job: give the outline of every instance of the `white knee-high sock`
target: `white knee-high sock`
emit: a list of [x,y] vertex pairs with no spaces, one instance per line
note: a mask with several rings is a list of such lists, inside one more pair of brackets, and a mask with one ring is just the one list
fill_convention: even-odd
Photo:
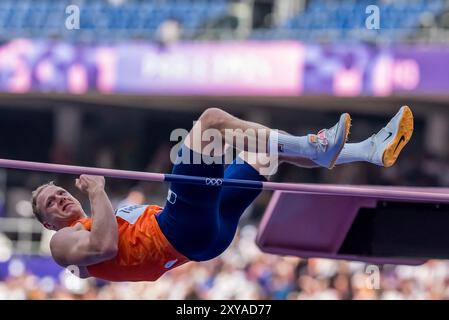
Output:
[[274,130],[271,130],[269,138],[269,151],[277,147],[278,153],[286,155],[296,156],[309,159],[314,159],[317,152],[316,145],[311,137],[316,135],[296,136],[285,134],[280,133]]
[[369,162],[369,160],[372,150],[372,146],[371,139],[370,138],[358,143],[346,143],[343,148],[337,159],[336,164],[341,164],[354,162],[365,161]]

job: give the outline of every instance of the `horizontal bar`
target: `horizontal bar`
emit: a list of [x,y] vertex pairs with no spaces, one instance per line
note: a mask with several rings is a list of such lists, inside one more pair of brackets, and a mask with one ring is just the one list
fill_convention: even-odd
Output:
[[45,163],[24,161],[16,160],[0,159],[0,167],[15,169],[20,169],[34,171],[39,171],[70,174],[79,175],[84,174],[93,175],[97,175],[114,178],[118,178],[138,180],[162,182],[164,181],[164,174],[158,173],[152,173],[132,171],[112,169],[87,167]]
[[115,169],[97,168],[77,166],[34,162],[16,160],[0,159],[0,167],[16,169],[72,174],[79,175],[84,174],[99,175],[107,177],[147,181],[162,182],[172,182],[203,185],[270,190],[288,191],[295,192],[329,195],[352,196],[361,196],[369,198],[387,199],[412,201],[415,200],[437,202],[449,202],[449,189],[442,188],[440,192],[437,188],[426,188],[367,186],[355,186],[333,185],[293,183],[266,182],[238,179],[227,179],[169,174],[141,172]]

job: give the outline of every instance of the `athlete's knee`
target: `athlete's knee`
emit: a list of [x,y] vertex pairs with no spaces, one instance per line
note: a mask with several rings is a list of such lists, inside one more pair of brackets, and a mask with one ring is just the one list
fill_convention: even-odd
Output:
[[220,130],[224,128],[225,123],[229,116],[226,112],[219,108],[213,107],[209,108],[207,108],[201,115],[199,119],[203,128],[203,129],[212,128]]

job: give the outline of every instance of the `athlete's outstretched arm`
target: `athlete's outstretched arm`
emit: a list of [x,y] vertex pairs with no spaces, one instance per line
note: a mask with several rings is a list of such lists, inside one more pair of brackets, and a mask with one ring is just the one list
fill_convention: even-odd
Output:
[[57,232],[53,237],[50,243],[51,251],[54,258],[57,263],[63,266],[75,265],[84,266],[94,264],[111,259],[117,254],[118,234],[118,228],[115,215],[109,199],[104,189],[104,178],[99,176],[81,175],[76,182],[77,187],[88,194],[90,200],[92,212],[92,226],[91,231],[83,230],[77,230],[73,228],[64,228]]

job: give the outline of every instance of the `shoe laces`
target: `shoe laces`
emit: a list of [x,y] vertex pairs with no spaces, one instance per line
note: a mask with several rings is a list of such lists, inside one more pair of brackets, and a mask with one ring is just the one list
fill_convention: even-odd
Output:
[[311,135],[310,140],[310,141],[315,144],[318,150],[322,151],[326,151],[329,142],[326,135],[327,129],[322,129],[315,135]]

